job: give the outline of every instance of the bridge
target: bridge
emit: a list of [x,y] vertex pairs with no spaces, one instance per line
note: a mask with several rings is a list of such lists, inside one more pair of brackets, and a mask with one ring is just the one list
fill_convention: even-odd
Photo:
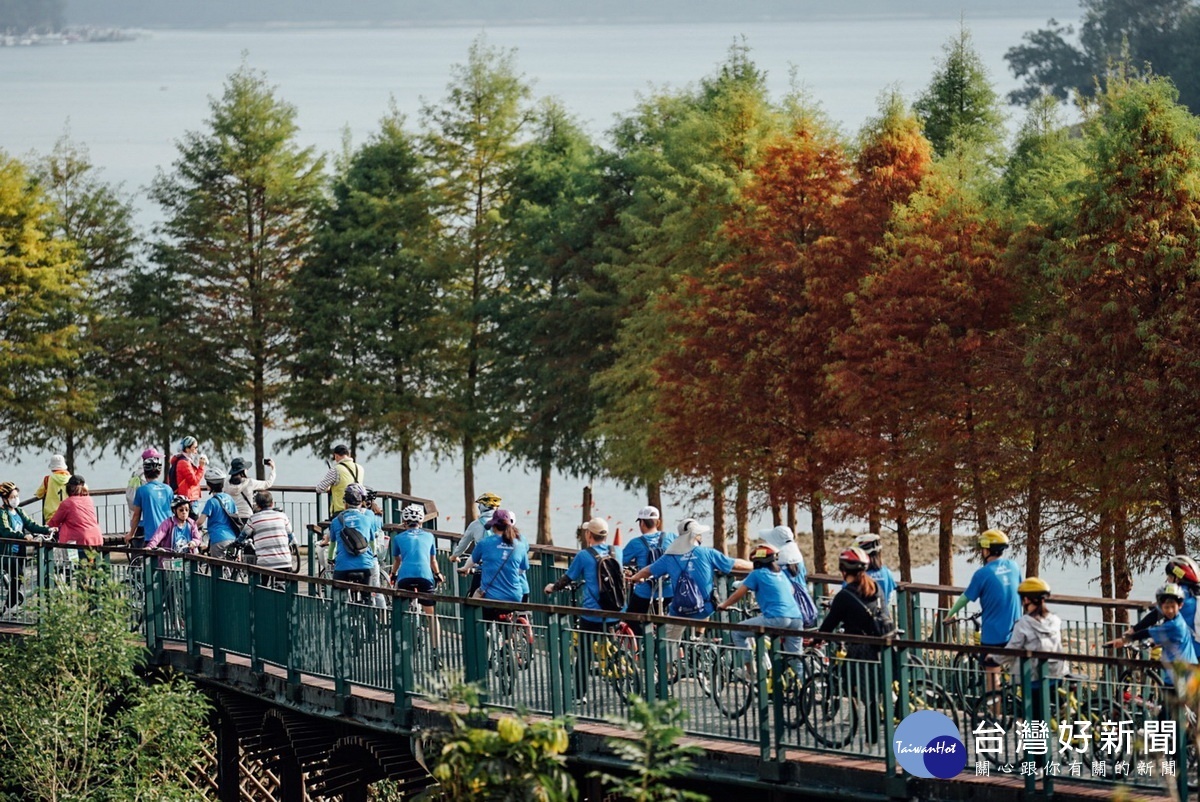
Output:
[[[426,505],[449,586],[435,598],[441,635],[437,650],[412,594],[376,589],[373,598],[360,586],[318,577],[317,544],[305,543],[298,575],[188,555],[162,568],[144,553],[113,546],[98,548],[103,563],[122,583],[153,663],[182,670],[211,696],[214,740],[206,773],[210,794],[222,799],[367,799],[369,785],[385,778],[413,791],[431,782],[418,756],[421,734],[444,723],[439,679],[453,674],[478,685],[489,710],[574,718],[568,759],[587,799],[603,798],[587,774],[594,769],[620,772],[624,765],[609,746],[631,696],[677,700],[687,712],[687,739],[703,750],[686,784],[721,799],[751,787],[768,799],[1100,799],[1123,787],[1135,799],[1187,798],[1199,788],[1186,710],[1152,681],[1161,664],[1142,655],[1106,656],[1100,644],[1118,634],[1135,602],[1055,597],[1075,680],[1058,690],[1036,688],[1039,652],[1011,652],[1016,661],[1004,690],[987,696],[970,633],[937,626],[938,599],[959,590],[940,586],[901,585],[895,615],[904,635],[882,642],[879,661],[853,661],[835,653],[793,669],[779,652],[777,632],[758,628],[750,674],[742,674],[728,639],[734,620],[715,620],[700,640],[668,640],[669,617],[616,615],[645,627],[644,635],[592,640],[575,626],[575,607],[550,605],[541,588],[561,576],[572,550],[538,546],[530,573],[531,604],[518,605],[464,598],[447,555],[458,534],[439,531],[432,501],[381,493],[386,530],[397,528],[401,508],[415,499]],[[899,722],[916,710],[937,710],[950,717],[968,751],[967,770],[951,780],[918,777],[902,771],[890,746]],[[27,594],[74,580],[70,546],[39,544],[26,569]],[[325,516],[324,496],[304,487],[272,489],[298,531]],[[122,490],[94,493],[105,531],[121,534],[129,524]],[[18,634],[36,625],[36,604],[0,614],[0,631]],[[528,622],[484,622],[486,608],[527,611]],[[1162,742],[1169,721],[1178,740],[1169,750]],[[815,576],[816,596],[835,578]],[[1047,718],[1044,733],[1025,727]]]

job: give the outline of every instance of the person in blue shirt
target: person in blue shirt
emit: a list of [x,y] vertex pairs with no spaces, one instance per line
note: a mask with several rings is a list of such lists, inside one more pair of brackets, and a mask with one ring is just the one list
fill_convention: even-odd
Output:
[[[389,550],[392,557],[391,580],[397,589],[431,594],[443,580],[436,558],[436,545],[433,533],[422,526],[425,518],[425,507],[420,504],[411,504],[402,510],[401,521],[406,528],[391,539]],[[432,638],[432,649],[436,659],[440,642],[439,624],[435,612],[435,599],[422,597],[419,601],[429,619],[428,623]],[[337,563],[340,568],[340,556]]]
[[1162,660],[1167,669],[1163,674],[1164,686],[1174,689],[1174,668],[1177,663],[1197,664],[1198,660],[1191,633],[1181,615],[1182,606],[1185,600],[1185,592],[1178,584],[1168,582],[1156,591],[1157,610],[1162,614],[1157,623],[1149,627],[1142,626],[1143,622],[1125,632],[1122,637],[1105,644],[1111,647],[1123,641],[1150,638],[1162,648]]
[[[947,612],[946,623],[952,622],[956,614],[971,601],[979,601],[982,610],[980,643],[984,646],[1004,647],[1008,642],[1015,624],[1022,614],[1018,588],[1023,579],[1019,568],[1013,560],[1002,557],[1009,544],[1009,539],[1002,530],[991,529],[981,533],[978,542],[985,564],[974,573],[967,588]],[[983,661],[989,690],[999,688],[1001,664],[989,656]]]
[[[1196,620],[1197,608],[1197,599],[1200,595],[1200,566],[1188,555],[1175,555],[1169,559],[1165,567],[1166,583],[1178,585],[1184,594],[1179,615],[1187,629],[1192,633],[1194,649],[1200,657],[1200,644],[1197,640]],[[1162,612],[1156,605],[1131,628],[1138,633],[1142,633],[1162,620]]]
[[[676,533],[661,531],[661,518],[659,510],[653,506],[646,506],[639,511],[636,523],[641,534],[623,548],[623,564],[632,574],[651,564],[666,551],[676,537]],[[662,615],[674,594],[669,581],[664,577],[660,593],[659,583],[640,583],[633,586],[627,608],[627,612],[644,614],[652,611]],[[643,632],[642,622],[630,622],[630,626],[639,637]]]
[[143,460],[143,475],[147,482],[135,490],[132,504],[130,530],[125,538],[125,542],[135,548],[143,548],[147,537],[154,534],[164,521],[171,517],[171,502],[174,494],[170,487],[161,480],[163,462],[161,457],[151,457]]
[[[745,620],[741,624],[799,631],[803,629],[803,620],[791,586],[791,582],[781,569],[777,559],[778,551],[771,545],[764,543],[757,546],[751,553],[751,559],[754,569],[717,609],[724,610],[734,605],[749,592],[753,592],[761,614]],[[735,646],[748,654],[755,636],[753,632],[746,630],[733,630],[732,635]],[[802,641],[799,635],[783,638],[782,649],[785,653],[797,655],[801,652]]]
[[[594,518],[584,528],[585,548],[575,555],[566,573],[557,582],[545,585],[544,591],[547,596],[565,589],[573,583],[583,582],[583,593],[580,605],[585,611],[578,617],[577,628],[579,635],[579,654],[584,655],[594,653],[595,633],[602,633],[617,623],[619,619],[606,617],[599,601],[598,559],[610,554],[620,562],[622,549],[607,542],[608,533],[607,524],[602,519]],[[587,660],[579,659],[575,662],[575,685],[576,699],[579,704],[586,704],[588,677],[591,669]]]
[[[478,564],[481,568],[481,579],[478,597],[491,600],[513,602],[523,602],[527,594],[525,574],[529,569],[528,544],[521,536],[512,512],[498,508],[493,514],[488,525],[493,534],[486,537],[473,551],[467,565],[468,571]],[[483,619],[489,621],[498,620],[506,612],[493,608],[483,608]]]
[[867,573],[875,582],[882,601],[885,606],[890,605],[894,600],[894,596],[897,586],[897,581],[893,573],[882,561],[882,542],[879,534],[867,533],[855,537],[855,546],[862,549],[868,556],[870,561]]
[[[382,529],[381,520],[370,510],[363,507],[367,494],[364,486],[351,482],[343,492],[344,509],[330,522],[329,534],[336,546],[333,579],[370,585],[372,572],[377,563],[374,547],[375,540]],[[347,527],[356,529],[369,544],[363,553],[355,555],[350,553],[341,535]]]
[[[663,556],[650,565],[642,569],[629,580],[636,584],[652,577],[669,575],[674,592],[668,611],[669,615],[703,621],[710,617],[714,609],[712,599],[716,573],[728,574],[734,571],[751,571],[754,565],[747,560],[731,558],[715,549],[701,545],[702,536],[711,530],[694,519],[686,519],[680,523],[678,536]],[[667,625],[668,640],[679,640],[683,632],[683,625]],[[690,586],[695,593],[687,591]]]
[[233,498],[223,491],[227,476],[221,468],[210,465],[205,474],[205,480],[211,496],[205,503],[197,521],[197,526],[207,531],[209,556],[220,559],[224,558],[227,547],[237,539],[237,533],[233,520],[237,515],[237,505]]

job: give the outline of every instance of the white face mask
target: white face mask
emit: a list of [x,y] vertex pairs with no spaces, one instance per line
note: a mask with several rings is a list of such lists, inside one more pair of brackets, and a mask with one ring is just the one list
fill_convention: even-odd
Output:
[[490,512],[494,509],[485,504],[479,503],[477,507],[479,513],[482,517],[486,513]]
[[14,493],[9,498],[6,502],[7,506],[16,509],[20,504],[20,499],[19,495]]

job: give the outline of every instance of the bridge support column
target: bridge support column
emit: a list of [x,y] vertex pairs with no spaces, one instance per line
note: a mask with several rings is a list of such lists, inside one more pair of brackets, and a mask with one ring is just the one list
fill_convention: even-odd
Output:
[[288,750],[277,763],[281,787],[281,802],[304,802],[305,796],[303,775],[300,763]]
[[240,750],[237,728],[227,715],[219,715],[215,723],[218,798],[223,802],[240,802]]

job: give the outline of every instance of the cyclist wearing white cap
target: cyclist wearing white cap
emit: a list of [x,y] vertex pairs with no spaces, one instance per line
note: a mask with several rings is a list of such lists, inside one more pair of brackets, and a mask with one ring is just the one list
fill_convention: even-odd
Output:
[[[647,505],[637,513],[637,525],[641,534],[623,548],[623,564],[631,573],[635,573],[655,562],[678,537],[674,532],[661,531],[661,516],[657,507]],[[634,586],[627,607],[627,612],[644,614],[650,612],[652,602],[660,600],[668,606],[674,594],[668,579],[664,579],[660,593],[654,583],[640,583]],[[641,635],[644,628],[641,623],[630,621],[629,625],[637,635]]]
[[[748,560],[731,558],[715,549],[701,545],[702,536],[712,530],[690,517],[681,522],[678,536],[662,556],[652,564],[641,569],[629,580],[636,584],[652,577],[669,575],[675,592],[668,610],[669,615],[694,619],[700,621],[709,619],[714,609],[712,598],[716,573],[729,574],[736,570],[749,572],[755,566]],[[668,626],[667,639],[677,640],[682,632],[682,627]]]

